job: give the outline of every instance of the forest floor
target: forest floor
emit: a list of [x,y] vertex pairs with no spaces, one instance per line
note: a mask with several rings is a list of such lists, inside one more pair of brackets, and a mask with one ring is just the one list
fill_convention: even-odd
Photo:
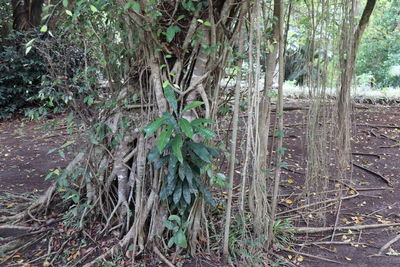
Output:
[[[293,100],[286,102],[286,106],[294,108],[285,112],[285,146],[288,150],[285,157],[288,167],[283,171],[279,212],[283,215],[295,218],[294,226],[336,226],[334,238],[331,230],[307,234],[298,234],[295,244],[282,250],[277,248],[276,252],[294,265],[315,267],[332,266],[400,266],[400,241],[387,246],[378,256],[379,250],[400,233],[400,225],[391,225],[400,221],[400,107],[357,104],[354,109],[354,117],[352,143],[353,160],[352,179],[345,184],[340,184],[331,174],[329,184],[337,190],[327,197],[333,197],[342,188],[342,203],[339,210],[337,205],[320,204],[320,210],[300,208],[307,202],[300,193],[303,189],[306,163],[306,125],[308,105],[306,101]],[[0,121],[0,195],[11,193],[41,194],[52,182],[44,180],[49,171],[65,166],[75,153],[65,148],[65,158],[60,157],[58,150],[49,155],[48,150],[62,146],[69,141],[78,140],[75,135],[68,134],[65,123],[58,124],[54,129],[42,130],[52,120],[39,122],[26,121],[22,128],[20,120]],[[35,257],[35,253],[20,254],[6,262],[21,265]],[[198,262],[192,261],[191,266],[220,266],[218,258],[212,256]],[[72,257],[70,253],[63,253],[64,258]],[[288,212],[295,207],[301,207],[295,212]],[[0,239],[5,237],[0,231]],[[377,227],[368,229],[367,225]],[[25,266],[42,266],[33,264]],[[223,132],[219,137],[225,137]],[[155,266],[148,264],[144,266]]]

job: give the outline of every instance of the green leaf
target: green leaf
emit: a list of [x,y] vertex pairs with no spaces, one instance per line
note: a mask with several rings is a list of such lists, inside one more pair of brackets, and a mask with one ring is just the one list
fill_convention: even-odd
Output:
[[277,151],[280,155],[284,156],[285,152],[286,152],[287,148],[283,147],[279,147],[278,149],[277,147]]
[[174,225],[171,221],[165,220],[163,220],[163,223],[166,228],[170,230],[173,230],[174,229]]
[[183,162],[183,158],[181,149],[183,144],[182,137],[180,135],[176,135],[178,136],[175,136],[171,143],[173,155],[182,163]]
[[[155,169],[159,169],[165,165],[166,165],[167,161],[168,163],[169,156],[164,156],[166,157],[162,157],[157,160],[154,165]],[[155,147],[157,147],[156,145]],[[158,151],[158,148],[157,149]]]
[[37,38],[34,38],[32,39],[28,42],[27,42],[25,46],[27,47],[31,47],[33,43],[36,39]]
[[48,26],[47,25],[43,25],[40,29],[40,32],[47,32],[48,28]]
[[98,10],[94,5],[90,5],[90,8],[93,13],[99,12],[98,11]]
[[179,27],[175,25],[176,26],[172,26],[168,27],[166,34],[167,42],[169,42],[170,43],[174,38],[176,34],[177,33],[181,30],[180,29]]
[[180,134],[180,129],[177,121],[174,116],[167,112],[163,112],[163,117],[167,119],[166,124],[172,125],[175,132],[179,134]]
[[215,138],[216,136],[216,135],[212,130],[207,127],[200,126],[196,126],[195,128],[200,135],[206,139],[210,140],[211,139]]
[[67,7],[68,5],[68,0],[63,0],[62,3],[64,7]]
[[279,130],[275,133],[275,137],[284,137],[285,133],[284,130]]
[[202,192],[204,196],[205,201],[211,206],[215,206],[214,200],[209,190],[203,186],[202,191]]
[[206,123],[212,124],[215,123],[215,122],[209,119],[201,118],[200,119],[196,119],[191,122],[192,126],[199,126]]
[[183,164],[180,164],[178,172],[178,175],[181,180],[184,181],[185,177],[185,173],[184,166]]
[[207,21],[205,21],[204,24],[206,26],[211,26],[212,25],[211,22]]
[[181,225],[181,218],[179,216],[175,215],[170,215],[168,218],[169,221],[176,221],[178,225]]
[[178,108],[176,96],[174,91],[169,83],[166,85],[164,86],[165,83],[165,81],[163,85],[164,87],[164,92],[165,97],[167,100],[170,106],[171,106],[175,113],[177,113],[177,108]]
[[147,157],[148,161],[149,164],[155,162],[159,157],[160,153],[157,146],[156,145],[150,153],[149,153]]
[[169,239],[168,244],[167,243],[168,248],[171,248],[175,243],[175,237],[173,237]]
[[193,136],[193,129],[189,121],[183,118],[178,118],[178,123],[182,131],[187,137],[192,138]]
[[288,168],[288,163],[283,161],[281,162],[280,163],[279,161],[278,166],[284,168]]
[[89,139],[92,144],[96,145],[100,144],[99,143],[93,135],[89,135]]
[[188,142],[189,145],[192,149],[195,154],[202,160],[207,163],[211,163],[211,156],[210,154],[204,145],[197,143],[192,142]]
[[173,197],[173,201],[175,204],[179,202],[182,196],[182,186],[181,182],[178,182],[174,191]]
[[199,157],[191,150],[188,151],[189,155],[188,160],[200,169],[201,169],[205,166],[206,162],[205,162]]
[[182,188],[182,193],[185,201],[189,206],[191,203],[191,194],[189,186],[187,183],[185,183]]
[[192,185],[193,177],[193,173],[192,169],[189,164],[188,165],[185,161],[182,165],[183,166],[183,170],[185,174],[186,180],[188,181],[189,185]]
[[26,55],[29,53],[32,48],[32,46],[28,46],[26,49],[25,54]]
[[65,155],[63,151],[64,150],[58,150],[58,152],[61,158],[65,159]]
[[163,117],[162,118],[158,118],[153,122],[144,127],[143,130],[145,132],[145,136],[148,137],[153,135],[161,126],[167,119],[168,118]]
[[75,143],[75,141],[70,141],[72,140],[68,141],[65,143],[60,147],[61,149],[66,147],[70,145]]
[[161,201],[163,201],[167,199],[168,197],[168,191],[167,186],[164,186],[160,191],[159,196]]
[[131,1],[131,2],[126,3],[123,8],[124,10],[125,11],[126,11],[131,8],[133,8],[135,12],[139,12],[140,10],[140,6],[139,2],[135,1]]
[[182,109],[182,114],[190,110],[200,106],[204,104],[204,102],[200,101],[195,101],[184,107],[183,111]]
[[160,152],[164,152],[163,151],[168,143],[169,143],[170,138],[172,134],[172,126],[168,125],[165,130],[163,130],[157,139],[157,146]]
[[[172,174],[175,175],[178,164],[178,159],[173,155],[169,155],[168,166],[168,176]],[[168,178],[168,182],[170,182],[170,180],[172,179]]]
[[73,16],[72,12],[69,10],[67,10],[65,11],[67,15],[72,16]]
[[187,240],[185,235],[183,231],[181,230],[180,229],[177,233],[176,237],[175,238],[175,244],[183,248],[187,248]]
[[219,153],[217,150],[211,147],[207,147],[207,149],[212,156],[215,157],[219,157],[220,154]]

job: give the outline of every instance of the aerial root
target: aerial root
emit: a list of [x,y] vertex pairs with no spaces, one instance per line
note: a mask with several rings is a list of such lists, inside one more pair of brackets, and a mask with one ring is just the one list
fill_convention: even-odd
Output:
[[155,247],[154,245],[153,250],[155,253],[167,266],[171,267],[175,267],[175,265],[164,256],[156,246]]

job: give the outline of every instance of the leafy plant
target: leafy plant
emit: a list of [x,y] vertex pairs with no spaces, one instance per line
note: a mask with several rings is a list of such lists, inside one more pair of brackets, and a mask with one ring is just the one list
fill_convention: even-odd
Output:
[[202,102],[194,102],[184,108],[178,113],[175,95],[166,89],[166,97],[177,117],[174,117],[171,113],[164,112],[162,117],[158,118],[143,129],[147,137],[152,136],[158,129],[160,133],[157,139],[157,143],[153,150],[148,154],[148,163],[154,163],[156,170],[166,166],[167,172],[166,179],[160,193],[161,200],[168,200],[171,205],[172,210],[177,209],[181,215],[189,210],[193,202],[197,197],[201,193],[209,204],[213,205],[213,201],[209,191],[201,180],[201,176],[206,173],[208,164],[211,164],[213,157],[217,157],[219,154],[216,150],[202,143],[195,141],[196,136],[201,136],[205,140],[209,140],[215,137],[213,131],[205,125],[214,122],[205,118],[196,119],[190,122],[181,116],[185,112],[193,109],[203,104]]
[[295,238],[296,229],[293,226],[290,219],[284,219],[286,220],[278,219],[275,222],[273,229],[274,236],[277,242],[277,245],[282,246],[286,246],[290,244]]
[[176,215],[173,215],[169,216],[168,220],[164,220],[163,223],[167,229],[171,231],[174,235],[169,239],[168,243],[168,247],[171,248],[174,244],[182,248],[187,248],[187,240],[185,234],[185,230],[187,226],[187,222],[183,223],[180,217]]
[[27,55],[25,55],[25,51],[20,44],[25,42],[26,36],[22,34],[12,34],[0,45],[0,119],[8,118],[14,113],[19,112],[23,112],[23,109],[34,106],[38,104],[37,98],[36,98],[41,88],[42,78],[47,72],[45,62],[42,56],[37,51],[33,51]]

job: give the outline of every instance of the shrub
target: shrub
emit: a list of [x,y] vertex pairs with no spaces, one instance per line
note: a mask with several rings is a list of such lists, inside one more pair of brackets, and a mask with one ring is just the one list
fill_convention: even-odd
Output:
[[38,104],[36,97],[41,87],[42,76],[46,74],[46,65],[42,56],[37,51],[31,50],[26,56],[25,51],[26,35],[22,34],[12,34],[5,39],[4,43],[0,45],[0,119],[10,118],[14,113],[21,113],[26,108]]

